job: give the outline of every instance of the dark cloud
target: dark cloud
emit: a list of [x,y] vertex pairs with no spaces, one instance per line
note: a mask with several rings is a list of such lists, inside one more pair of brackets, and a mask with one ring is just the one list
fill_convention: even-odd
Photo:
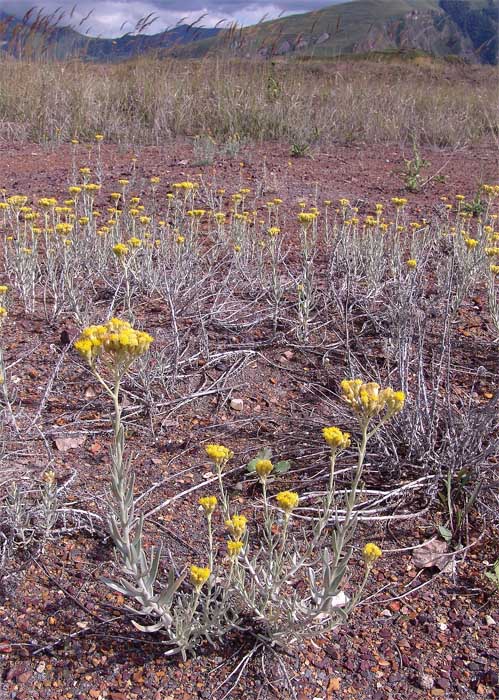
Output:
[[[66,14],[68,23],[81,31],[92,35],[117,36],[129,31],[133,31],[138,21],[151,13],[156,14],[157,20],[147,29],[149,33],[158,32],[181,21],[192,22],[204,15],[200,24],[204,26],[212,26],[224,20],[228,23],[250,24],[258,22],[263,18],[274,18],[282,14],[286,14],[311,11],[342,0],[257,0],[249,3],[244,0],[81,0],[49,0],[38,3],[34,0],[0,0],[0,9],[19,16],[35,5],[47,14],[62,8]],[[92,9],[92,14],[80,27],[79,25]]]

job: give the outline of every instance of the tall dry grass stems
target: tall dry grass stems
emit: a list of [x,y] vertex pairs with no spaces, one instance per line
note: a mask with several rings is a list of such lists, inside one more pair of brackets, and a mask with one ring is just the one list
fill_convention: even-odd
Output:
[[156,144],[173,138],[209,134],[219,141],[235,135],[256,141],[279,140],[300,144],[331,140],[339,142],[406,142],[417,138],[419,142],[439,146],[455,146],[479,141],[491,133],[498,134],[496,74],[494,67],[453,65],[442,61],[430,61],[422,65],[409,61],[280,62],[276,63],[220,59],[190,60],[143,58],[115,65],[98,65],[75,61],[45,63],[21,61],[5,58],[0,63],[0,139],[48,142],[73,138],[90,138],[97,132],[105,133],[107,140],[122,143]]

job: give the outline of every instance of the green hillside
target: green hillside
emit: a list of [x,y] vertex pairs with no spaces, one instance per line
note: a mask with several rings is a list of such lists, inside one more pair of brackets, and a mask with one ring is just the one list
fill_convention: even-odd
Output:
[[225,50],[244,56],[258,55],[265,57],[292,54],[303,56],[329,57],[353,53],[390,50],[418,50],[437,55],[457,55],[472,61],[497,63],[497,43],[499,8],[499,0],[354,0],[347,3],[330,6],[318,11],[294,15],[266,22],[247,28],[222,32],[214,39],[194,43],[182,50],[183,55],[195,56],[214,50]]

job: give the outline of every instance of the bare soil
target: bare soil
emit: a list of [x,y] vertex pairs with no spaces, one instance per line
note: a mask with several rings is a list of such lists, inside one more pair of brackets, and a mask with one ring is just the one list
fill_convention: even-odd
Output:
[[[434,535],[442,514],[436,509],[417,518],[359,529],[361,541],[378,540],[386,553],[376,567],[368,592],[376,597],[356,609],[349,623],[324,640],[282,657],[298,700],[407,700],[440,697],[456,700],[499,697],[499,642],[497,627],[486,623],[489,615],[499,624],[498,598],[484,577],[484,562],[498,558],[498,534],[474,514],[469,534],[470,547],[459,557],[454,571],[417,570],[412,560],[412,547]],[[21,551],[0,580],[0,700],[99,700],[179,700],[223,698],[237,676],[222,685],[254,640],[233,635],[219,648],[203,647],[197,657],[184,661],[164,657],[160,636],[136,632],[124,615],[119,598],[99,581],[114,556],[103,525],[96,524],[95,530],[70,531],[40,550]],[[260,329],[247,335],[213,328],[208,333],[218,349],[251,349],[255,354],[229,381],[224,392],[202,393],[231,366],[226,363],[204,371],[202,360],[192,371],[192,387],[201,397],[178,410],[175,401],[151,434],[146,415],[137,413],[132,394],[127,397],[128,447],[133,453],[139,488],[160,484],[147,498],[146,512],[191,486],[202,485],[211,469],[201,445],[210,439],[233,447],[235,465],[243,465],[265,444],[302,466],[310,462],[307,455],[321,450],[320,427],[328,422],[328,405],[337,399],[343,364],[341,347],[331,352],[334,369],[324,367],[322,351],[313,345],[299,347],[283,334],[275,339]],[[472,199],[481,183],[498,181],[497,149],[492,144],[449,151],[422,151],[428,163],[421,176],[431,179],[420,192],[407,194],[404,184],[404,160],[413,156],[395,146],[334,146],[314,151],[311,158],[291,159],[285,146],[268,144],[245,148],[235,159],[195,165],[190,146],[180,143],[138,150],[136,167],[145,178],[161,176],[160,192],[181,179],[200,179],[231,192],[241,187],[264,188],[260,199],[280,197],[288,208],[300,198],[337,200],[345,196],[365,211],[395,196],[408,196],[413,217],[429,217],[441,204],[440,198],[461,193]],[[68,343],[78,331],[68,318],[50,327],[40,314],[28,315],[15,303],[8,322],[5,351],[7,363],[19,359],[12,372],[23,417],[27,425],[43,404],[35,429],[12,443],[7,467],[18,477],[39,476],[50,459],[73,504],[101,515],[108,472],[109,406]],[[71,146],[0,145],[0,190],[32,196],[64,196],[72,163]],[[205,541],[196,499],[210,490],[203,487],[161,509],[151,519],[146,537],[163,539],[177,560],[198,562]],[[286,698],[288,692],[273,653],[254,656],[233,692],[231,698]],[[465,368],[478,362],[497,373],[497,350],[477,308],[463,318],[463,333],[459,356]],[[105,144],[102,149],[106,183],[130,174],[132,151]],[[282,488],[310,484],[327,462],[325,452],[304,476],[290,472],[282,481]],[[234,498],[245,504],[248,495],[258,496],[258,489],[240,471],[229,480]],[[166,310],[160,306],[140,309],[141,319],[152,334],[166,322]],[[83,435],[84,443],[72,450],[57,450],[56,438]],[[241,413],[230,409],[231,396],[244,399]],[[77,166],[85,164],[85,147],[79,147]],[[483,394],[498,389],[490,383],[481,387]],[[414,510],[424,510],[425,502],[415,503]],[[55,379],[47,396],[49,378]],[[380,483],[391,475],[379,474]]]

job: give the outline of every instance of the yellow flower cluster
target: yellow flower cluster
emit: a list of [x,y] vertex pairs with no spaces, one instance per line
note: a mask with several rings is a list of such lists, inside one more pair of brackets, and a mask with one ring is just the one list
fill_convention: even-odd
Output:
[[231,518],[226,520],[225,524],[229,531],[236,541],[240,539],[243,535],[246,529],[247,523],[247,518],[244,516],[235,514]]
[[194,183],[190,181],[182,181],[184,182],[174,183],[173,186],[176,189],[182,190],[186,192],[193,189],[197,187],[197,183]]
[[227,540],[227,549],[229,557],[235,559],[240,553],[244,545],[242,541],[238,540]]
[[407,267],[410,269],[414,269],[417,267],[417,263],[416,259],[408,259],[406,262]]
[[210,568],[206,567],[199,567],[195,565],[190,565],[190,579],[191,583],[195,588],[198,593],[204,584],[208,579],[211,573]]
[[75,349],[93,366],[96,360],[106,353],[111,363],[129,366],[133,360],[146,352],[153,341],[152,337],[146,332],[135,330],[129,323],[115,318],[103,325],[90,326],[84,329],[74,345]]
[[200,497],[198,503],[203,509],[206,515],[210,518],[217,505],[217,497],[213,496]]
[[325,441],[331,448],[338,449],[345,449],[349,447],[351,443],[350,437],[350,433],[341,431],[338,427],[324,427],[322,430],[322,434]]
[[215,444],[209,444],[205,446],[205,450],[208,457],[214,461],[216,465],[221,465],[225,463],[233,457],[233,452],[228,448],[221,445]]
[[315,212],[300,212],[298,215],[298,221],[303,224],[306,225],[312,223],[317,217],[317,213]]
[[361,379],[354,379],[352,380],[344,380],[340,383],[344,399],[353,409],[357,413],[366,418],[379,414],[383,411],[386,411],[386,417],[391,416],[402,410],[405,400],[405,395],[403,391],[395,391],[391,388],[381,389],[379,384],[375,382],[363,383]]
[[406,205],[408,200],[406,198],[398,197],[393,197],[391,200],[393,204],[394,204],[396,208],[400,208]]
[[363,558],[365,563],[369,566],[373,564],[377,559],[381,557],[382,551],[376,544],[372,543],[367,543],[363,549]]
[[289,515],[298,505],[299,501],[299,496],[296,492],[288,491],[283,491],[277,494],[276,499],[279,506],[281,508]]

